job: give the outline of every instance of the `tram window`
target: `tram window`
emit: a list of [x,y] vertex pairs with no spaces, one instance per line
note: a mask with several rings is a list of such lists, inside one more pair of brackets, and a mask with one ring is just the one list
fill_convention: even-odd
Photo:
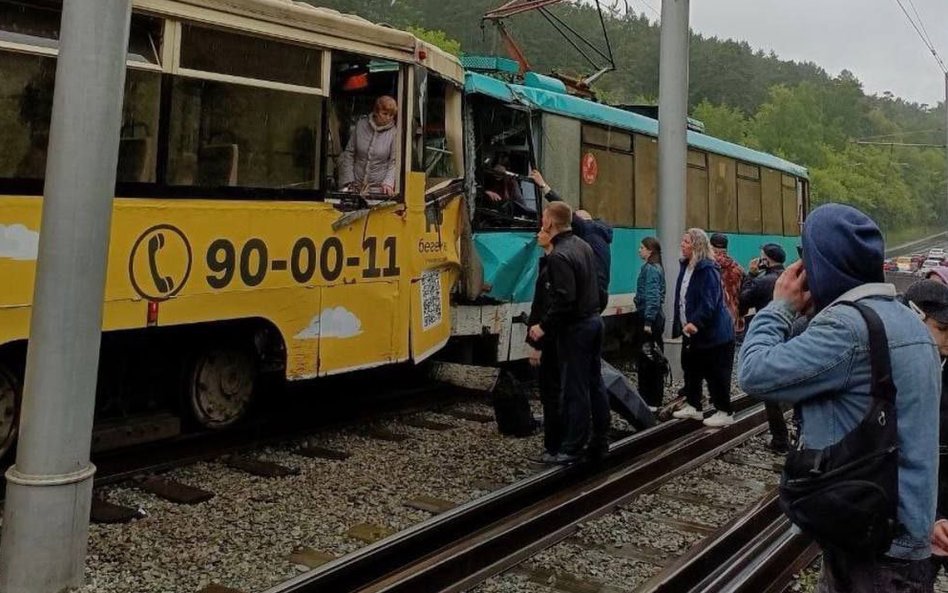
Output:
[[701,151],[689,150],[687,158],[688,162],[687,168],[686,227],[708,229],[709,216],[708,209],[708,185],[707,154]]
[[[455,133],[453,122],[460,119],[459,109],[455,114],[453,101],[459,101],[458,90],[443,80],[426,72],[426,87],[415,95],[425,104],[416,107],[412,144],[412,169],[417,172],[424,172],[430,181],[435,182],[440,179],[453,178],[460,176],[459,139],[450,138],[450,133]],[[420,68],[416,72],[416,78],[425,71]]]
[[528,111],[481,96],[469,97],[468,108],[473,111],[476,195],[474,228],[536,228],[538,217],[536,203],[529,200],[536,194],[531,181],[526,180],[531,164],[530,120]]
[[[28,3],[21,0],[0,0],[0,42],[12,43],[31,49],[57,50],[59,43],[61,12],[61,2],[49,0],[34,0]],[[131,19],[128,60],[135,63],[159,64],[162,25],[163,20],[138,14],[133,14]]]
[[583,154],[580,166],[583,168],[580,195],[580,205],[594,217],[600,218],[613,225],[628,227],[634,226],[635,211],[634,196],[634,179],[635,161],[633,153],[632,135],[627,132],[588,124],[582,126],[582,148]]
[[216,187],[235,186],[265,188],[318,189],[319,129],[324,100],[319,96],[181,77],[173,81],[169,127],[169,145],[167,183],[172,185]]
[[187,69],[314,88],[320,88],[322,51],[318,49],[262,38],[236,34],[214,29],[185,24],[182,28],[180,67]]
[[738,228],[741,233],[762,233],[761,196],[760,167],[738,162],[737,167]]
[[20,0],[0,0],[0,41],[18,43],[43,47],[57,47],[59,38],[61,14],[61,2],[51,1],[35,1],[27,3]]
[[126,77],[122,124],[120,136],[117,175],[117,182],[156,182],[156,172],[157,146],[161,77],[160,73],[129,68]]
[[642,228],[655,228],[657,214],[658,150],[657,140],[651,137],[637,134],[634,139],[635,157],[634,187],[635,201],[635,226]]
[[[342,171],[344,152],[356,127],[362,118],[371,118],[378,98],[387,96],[396,100],[397,108],[395,127],[395,162],[394,191],[398,194],[401,181],[401,157],[403,138],[401,131],[405,110],[401,100],[402,68],[398,63],[386,60],[368,59],[362,56],[334,52],[332,56],[330,92],[331,99],[328,104],[325,181],[324,186],[342,191]],[[378,185],[369,185],[365,190],[370,193],[378,193],[383,189]]]
[[709,222],[710,230],[725,232],[738,232],[736,163],[730,158],[713,154],[708,154],[709,170]]
[[761,183],[761,193],[763,228],[765,234],[783,234],[783,215],[780,172],[764,167]]
[[0,52],[0,145],[4,146],[0,153],[0,177],[38,179],[44,177],[53,95],[56,63],[54,58],[10,52]]
[[781,187],[782,191],[783,211],[783,234],[789,236],[798,236],[800,231],[799,222],[798,192],[797,185],[800,182],[795,178],[788,175],[782,175]]

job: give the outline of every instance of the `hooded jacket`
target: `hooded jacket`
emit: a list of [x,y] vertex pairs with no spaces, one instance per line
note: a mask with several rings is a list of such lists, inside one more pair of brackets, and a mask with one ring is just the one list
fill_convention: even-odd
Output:
[[[721,279],[717,265],[712,260],[702,259],[696,263],[685,297],[685,314],[688,322],[694,324],[699,331],[690,338],[691,344],[696,348],[707,348],[727,343],[735,339],[734,324],[725,304]],[[672,336],[677,338],[682,335],[683,325],[680,318],[679,305],[681,287],[688,260],[682,259],[676,286],[675,297],[672,307],[674,313],[672,331]]]
[[749,276],[741,289],[739,299],[739,314],[742,318],[747,315],[751,309],[759,311],[765,307],[773,298],[773,294],[776,282],[785,269],[783,264],[775,264],[764,269],[755,276]]
[[754,317],[739,354],[738,383],[747,393],[766,401],[795,404],[800,420],[799,447],[822,449],[839,441],[863,419],[870,404],[870,371],[867,324],[853,307],[836,305],[836,301],[860,301],[873,308],[884,324],[887,336],[893,381],[897,390],[896,405],[899,445],[898,502],[897,519],[905,529],[894,541],[887,554],[898,559],[919,560],[930,556],[929,534],[935,515],[938,463],[940,362],[937,349],[925,325],[912,311],[895,300],[895,286],[873,282],[882,275],[884,244],[880,230],[871,219],[854,208],[833,204],[816,208],[806,220],[802,240],[807,283],[818,312],[800,336],[790,336],[795,313],[784,299],[775,299]]
[[809,288],[817,313],[842,294],[865,283],[883,283],[884,240],[878,227],[870,218],[855,208],[839,204],[826,204],[816,209],[807,217],[802,238],[803,258]]
[[339,184],[341,188],[353,182],[366,186],[386,186],[394,188],[396,173],[396,152],[397,128],[394,121],[385,126],[380,127],[375,124],[372,117],[369,115],[360,117],[352,128],[348,142],[339,162]]

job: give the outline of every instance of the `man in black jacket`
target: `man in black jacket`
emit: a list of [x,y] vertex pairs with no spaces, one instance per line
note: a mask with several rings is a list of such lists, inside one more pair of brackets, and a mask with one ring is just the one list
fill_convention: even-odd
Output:
[[748,279],[744,282],[739,295],[739,316],[747,316],[751,309],[758,311],[762,309],[773,300],[774,287],[779,276],[783,273],[786,256],[784,249],[778,244],[770,243],[762,246],[760,257],[750,261]]
[[[739,313],[741,317],[747,316],[751,310],[758,311],[767,306],[773,299],[774,288],[777,280],[784,270],[786,255],[782,247],[773,243],[762,245],[760,257],[750,261],[748,278],[742,286],[739,296]],[[765,405],[771,437],[768,447],[778,454],[786,454],[789,449],[789,436],[783,409],[779,403],[767,402]]]
[[[542,228],[550,235],[553,248],[547,257],[546,270],[550,284],[549,304],[538,323],[530,327],[529,335],[532,340],[541,340],[547,333],[555,336],[556,348],[560,361],[560,376],[565,427],[560,451],[549,460],[558,463],[571,463],[578,460],[588,442],[589,456],[600,457],[607,448],[607,432],[610,421],[608,402],[605,391],[601,389],[601,355],[604,325],[600,313],[600,293],[594,252],[587,243],[574,235],[571,229],[572,209],[564,202],[553,202],[543,211]],[[589,437],[589,424],[592,417],[593,435]]]
[[[575,235],[589,244],[596,256],[596,274],[599,281],[600,312],[604,311],[608,303],[611,268],[611,250],[610,245],[613,239],[613,230],[608,224],[600,220],[594,219],[586,210],[578,210],[573,213],[571,222],[572,230]],[[563,201],[562,197],[548,185],[540,172],[535,169],[531,171],[530,176],[540,189],[542,196],[550,203]]]

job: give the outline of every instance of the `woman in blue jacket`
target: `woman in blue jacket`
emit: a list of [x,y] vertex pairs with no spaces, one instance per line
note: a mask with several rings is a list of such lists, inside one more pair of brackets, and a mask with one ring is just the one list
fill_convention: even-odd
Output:
[[681,244],[682,260],[676,287],[672,337],[682,337],[682,368],[685,379],[685,394],[688,404],[673,414],[675,418],[702,419],[702,382],[707,382],[711,401],[717,413],[704,420],[705,425],[717,427],[729,425],[733,422],[730,400],[730,387],[735,345],[734,324],[725,304],[722,284],[718,268],[713,258],[708,237],[702,229],[692,228],[684,234]]
[[[662,336],[665,326],[664,304],[665,300],[665,283],[660,244],[656,238],[649,236],[642,239],[638,253],[644,262],[638,276],[635,297],[635,304],[644,338],[643,347],[647,348],[651,342],[658,350],[664,351]],[[660,367],[640,353],[637,366],[638,382],[641,395],[653,412],[662,404],[664,376]]]

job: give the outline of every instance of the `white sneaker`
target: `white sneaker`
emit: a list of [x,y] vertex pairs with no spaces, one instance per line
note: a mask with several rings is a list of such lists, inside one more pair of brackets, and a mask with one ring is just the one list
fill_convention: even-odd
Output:
[[711,416],[703,421],[704,425],[710,427],[724,427],[733,424],[734,420],[733,414],[728,414],[722,411],[717,411]]
[[686,405],[672,414],[673,417],[679,419],[684,419],[703,420],[703,413],[689,404]]
[[649,411],[653,413],[655,413],[658,411],[658,407],[654,406],[648,406]]

